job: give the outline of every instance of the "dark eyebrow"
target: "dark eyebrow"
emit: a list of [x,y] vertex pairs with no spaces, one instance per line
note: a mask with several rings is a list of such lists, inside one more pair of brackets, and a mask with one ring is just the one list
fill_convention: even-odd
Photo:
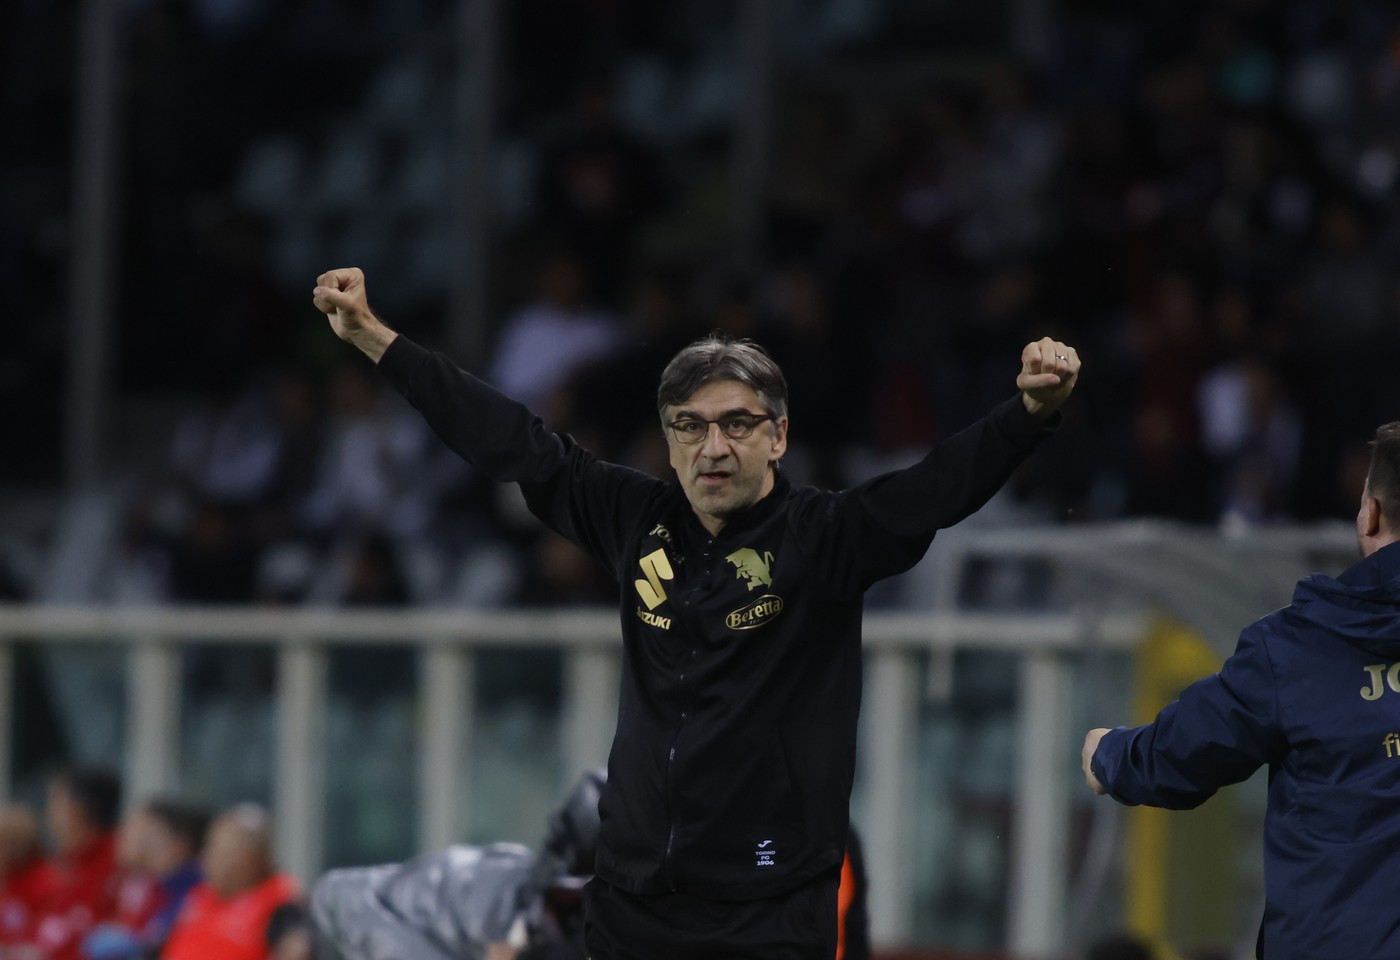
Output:
[[[754,413],[742,407],[727,410],[719,414],[716,419],[722,419],[735,416],[741,416],[759,417],[765,415],[761,413]],[[699,413],[692,410],[681,410],[674,413],[673,421],[688,419],[699,420],[705,420]]]

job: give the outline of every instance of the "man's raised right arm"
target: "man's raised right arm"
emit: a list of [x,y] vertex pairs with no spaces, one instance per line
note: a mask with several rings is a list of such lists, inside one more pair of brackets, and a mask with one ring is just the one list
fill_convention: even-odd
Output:
[[334,332],[374,361],[383,377],[417,410],[446,445],[491,480],[520,483],[531,511],[552,529],[581,546],[616,571],[636,505],[664,484],[645,474],[598,460],[567,437],[552,433],[528,408],[463,370],[441,353],[431,352],[390,329],[369,309],[363,272],[356,268],[341,268],[320,275],[314,293],[314,304],[328,319]]
[[320,275],[313,296],[316,307],[326,315],[336,335],[359,349],[377,365],[383,377],[419,411],[437,435],[460,456],[493,480],[535,484],[548,482],[562,471],[568,458],[564,443],[523,406],[455,365],[447,357],[429,351],[389,328],[369,307],[364,274],[359,268],[339,268]]

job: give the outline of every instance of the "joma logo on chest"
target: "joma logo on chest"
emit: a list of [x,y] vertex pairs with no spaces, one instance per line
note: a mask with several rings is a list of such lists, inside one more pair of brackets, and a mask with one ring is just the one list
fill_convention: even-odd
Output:
[[1368,665],[1363,668],[1368,676],[1368,685],[1360,689],[1360,695],[1364,700],[1373,701],[1380,699],[1386,691],[1387,686],[1391,692],[1400,693],[1400,661],[1390,664],[1380,664]]

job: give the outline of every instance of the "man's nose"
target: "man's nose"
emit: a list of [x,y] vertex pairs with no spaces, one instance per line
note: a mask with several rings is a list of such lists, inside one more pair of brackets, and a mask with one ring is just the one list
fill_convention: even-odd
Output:
[[702,455],[710,459],[718,459],[729,454],[731,449],[729,439],[725,436],[717,423],[709,423],[707,427],[707,434],[701,450]]

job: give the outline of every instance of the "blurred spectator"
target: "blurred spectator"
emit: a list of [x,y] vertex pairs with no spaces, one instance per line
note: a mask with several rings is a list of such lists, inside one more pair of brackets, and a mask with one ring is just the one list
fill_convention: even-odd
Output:
[[411,599],[409,589],[397,551],[388,537],[382,534],[375,533],[343,544],[336,558],[343,580],[340,602],[347,606],[403,606]]
[[83,939],[92,928],[116,913],[118,877],[116,857],[116,828],[121,797],[121,782],[113,772],[98,768],[73,768],[54,775],[49,785],[45,817],[57,851],[53,862],[59,879],[56,889],[36,927],[35,942],[48,960],[78,960]]
[[611,316],[587,307],[586,280],[581,263],[567,255],[554,255],[542,269],[539,298],[513,315],[502,329],[488,379],[493,386],[536,411],[548,424],[559,421],[562,403],[558,395],[572,373],[584,364],[607,356],[621,347],[622,330]]
[[163,899],[161,905],[141,933],[148,944],[163,944],[170,931],[187,895],[202,878],[200,858],[208,826],[208,816],[202,807],[158,798],[143,807],[150,821],[150,832],[147,850],[147,867],[158,879]]
[[186,532],[170,545],[167,554],[170,599],[186,602],[215,603],[245,603],[252,598],[257,556],[257,544],[250,538],[243,513],[231,507],[210,503],[198,504]]
[[385,536],[373,536],[361,542],[352,557],[351,572],[344,603],[351,606],[402,606],[410,601],[408,586],[392,545]]
[[1028,76],[1013,66],[1003,65],[991,71],[984,88],[980,114],[982,121],[975,149],[959,172],[967,179],[954,187],[963,217],[957,242],[965,255],[978,262],[999,261],[1026,253],[1051,235],[1050,211],[1045,194],[1059,162],[1061,138],[1059,123],[1052,113],[1034,106]]
[[1338,364],[1333,373],[1343,373],[1361,352],[1395,336],[1394,330],[1386,331],[1386,322],[1393,322],[1396,282],[1392,272],[1385,267],[1386,252],[1376,245],[1356,205],[1336,200],[1325,207],[1319,219],[1318,246],[1302,276],[1302,289],[1311,319],[1309,343],[1330,363]]
[[80,953],[84,960],[114,960],[118,957],[137,957],[141,951],[134,935],[150,918],[159,905],[159,889],[154,872],[149,869],[148,860],[151,832],[149,820],[138,806],[123,817],[117,830],[116,853],[117,864],[115,910],[109,919],[96,925],[83,939]]
[[638,441],[638,433],[660,436],[661,430],[655,411],[655,379],[671,357],[693,337],[682,310],[678,278],[665,271],[653,271],[636,280],[630,292],[623,337],[617,349],[581,365],[569,379],[569,413],[554,427],[573,432],[582,424],[595,442],[587,447],[606,459],[622,458]]
[[1215,459],[1219,488],[1216,499],[1219,520],[1232,526],[1274,521],[1288,515],[1298,473],[1302,425],[1298,414],[1282,395],[1282,389],[1272,369],[1261,359],[1248,358],[1216,368],[1201,381],[1199,388],[1201,415],[1206,451]]
[[37,816],[30,808],[17,805],[0,808],[0,956],[8,956],[9,948],[32,942],[40,914],[57,890],[60,880],[56,869],[44,859]]
[[1201,448],[1194,387],[1209,361],[1210,347],[1202,322],[1198,286],[1185,274],[1173,273],[1158,280],[1145,304],[1130,317],[1138,364],[1137,406],[1133,424],[1134,449],[1128,472],[1128,511],[1133,514],[1195,520],[1207,520],[1209,476]]
[[274,872],[271,823],[264,809],[246,803],[224,812],[212,824],[201,860],[205,880],[190,892],[160,956],[164,960],[266,960],[271,956],[268,937],[270,921],[277,909],[297,898],[297,883],[291,876]]
[[279,441],[279,454],[274,468],[258,499],[256,513],[256,535],[260,543],[268,543],[300,533],[299,513],[313,486],[324,437],[325,422],[313,384],[304,376],[284,371],[275,376],[269,389],[269,403]]
[[196,499],[223,503],[248,504],[262,496],[274,477],[281,449],[281,439],[269,406],[260,390],[241,390],[229,383],[226,393],[217,397],[204,408],[188,416],[177,426],[172,447],[172,464],[177,479]]
[[299,532],[300,511],[309,492],[311,478],[320,448],[320,425],[309,382],[285,373],[268,385],[239,390],[227,383],[212,402],[178,423],[172,445],[170,473],[131,515],[131,538],[154,564],[159,589],[175,600],[203,602],[245,602],[253,598],[259,556],[271,541]]
[[123,820],[119,833],[118,856],[125,873],[118,891],[118,910],[110,922],[98,926],[84,941],[83,954],[87,960],[124,960],[156,954],[163,945],[187,895],[202,878],[198,858],[208,820],[201,808],[158,798],[132,809]]
[[421,536],[430,525],[444,483],[430,465],[441,445],[429,447],[431,436],[418,419],[363,370],[344,368],[336,374],[332,387],[331,415],[316,471],[316,479],[304,504],[302,519],[308,531],[323,536],[382,531],[398,536]]

